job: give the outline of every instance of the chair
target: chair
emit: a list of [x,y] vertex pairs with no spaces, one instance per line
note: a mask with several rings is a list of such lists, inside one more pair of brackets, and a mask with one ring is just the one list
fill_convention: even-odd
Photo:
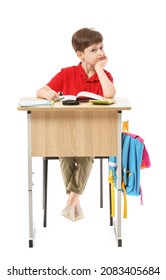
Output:
[[[43,157],[43,207],[44,213],[43,226],[46,227],[47,225],[47,193],[48,185],[47,187],[48,171],[48,161],[51,160],[55,160],[60,159],[57,157]],[[104,158],[108,159],[108,157],[95,157],[95,159],[100,159],[100,208],[103,208],[103,160]],[[111,192],[109,192],[110,198],[110,224],[112,227],[113,223],[113,219],[111,215]],[[109,189],[110,191],[110,186]]]

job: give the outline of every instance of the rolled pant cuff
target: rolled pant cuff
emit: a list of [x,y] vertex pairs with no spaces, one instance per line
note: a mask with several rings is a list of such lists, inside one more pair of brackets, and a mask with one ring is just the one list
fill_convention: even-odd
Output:
[[73,188],[69,188],[71,189],[67,189],[66,192],[68,194],[71,192],[73,192],[81,195],[83,192],[84,191],[81,192],[77,190],[79,189]]

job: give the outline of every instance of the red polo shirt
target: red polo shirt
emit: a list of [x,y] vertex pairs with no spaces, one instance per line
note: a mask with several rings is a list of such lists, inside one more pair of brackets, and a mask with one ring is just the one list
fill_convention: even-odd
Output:
[[[101,85],[98,77],[96,73],[91,77],[89,78],[82,67],[81,63],[78,64],[80,65],[65,68],[61,69],[61,71],[54,76],[47,85],[53,90],[57,92],[61,92],[65,95],[76,95],[80,92],[82,91],[86,91],[98,94],[102,96],[103,96],[103,93]],[[113,78],[111,74],[105,70],[104,71],[110,80],[112,82],[113,82]]]

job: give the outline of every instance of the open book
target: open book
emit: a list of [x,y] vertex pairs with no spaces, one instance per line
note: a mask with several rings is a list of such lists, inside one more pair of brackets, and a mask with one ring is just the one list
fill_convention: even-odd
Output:
[[87,101],[92,99],[93,100],[103,100],[103,97],[97,94],[89,92],[83,91],[79,92],[76,96],[70,95],[62,95],[62,99],[63,97],[62,101],[71,100],[78,100],[84,102],[82,101]]

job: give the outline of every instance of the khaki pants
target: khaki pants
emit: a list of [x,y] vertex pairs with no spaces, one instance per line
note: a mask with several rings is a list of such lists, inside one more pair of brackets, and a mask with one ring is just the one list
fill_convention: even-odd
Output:
[[74,192],[80,194],[82,194],[85,188],[86,183],[90,174],[90,173],[94,159],[93,157],[61,157],[63,158],[59,158],[60,161],[60,165],[63,178],[66,189],[66,193]]

